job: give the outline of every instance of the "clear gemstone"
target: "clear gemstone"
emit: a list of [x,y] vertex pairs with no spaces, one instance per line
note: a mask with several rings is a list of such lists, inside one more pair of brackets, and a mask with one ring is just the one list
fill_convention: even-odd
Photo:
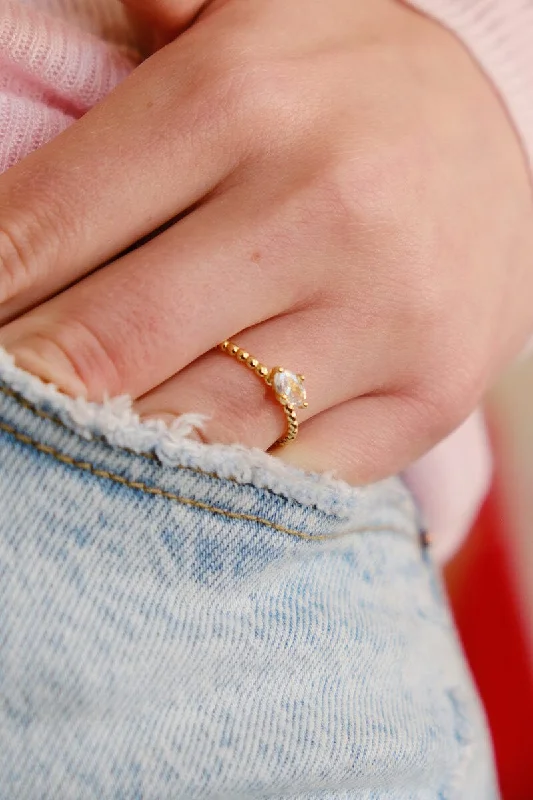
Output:
[[297,407],[303,407],[306,400],[306,391],[302,381],[297,375],[287,370],[274,373],[273,382],[274,388],[277,394],[284,397],[290,405]]

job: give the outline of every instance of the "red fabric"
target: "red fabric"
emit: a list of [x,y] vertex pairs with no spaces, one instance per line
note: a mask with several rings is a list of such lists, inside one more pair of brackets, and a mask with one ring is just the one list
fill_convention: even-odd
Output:
[[520,600],[514,588],[513,576],[506,541],[504,520],[497,500],[497,491],[493,490],[482,511],[474,533],[464,549],[448,570],[449,587],[453,606],[465,650],[485,705],[493,737],[498,768],[504,800],[533,800],[533,670],[525,638]]

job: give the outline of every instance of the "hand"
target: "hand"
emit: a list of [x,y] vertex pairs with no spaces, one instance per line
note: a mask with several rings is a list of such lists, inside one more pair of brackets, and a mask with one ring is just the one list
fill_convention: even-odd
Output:
[[[208,441],[240,442],[268,449],[284,431],[284,415],[259,379],[213,347],[230,336],[269,366],[278,364],[306,375],[309,400],[298,439],[277,454],[304,468],[334,471],[357,484],[398,472],[449,432],[472,410],[498,371],[519,350],[533,326],[533,204],[526,166],[515,133],[491,85],[452,35],[395,0],[366,3],[349,0],[228,0],[206,5],[190,28],[144,63],[110,97],[54,141],[0,178],[0,323],[0,343],[13,352],[19,364],[70,392],[98,400],[106,394],[131,393],[142,415],[202,411],[211,417],[204,434]],[[118,254],[151,233],[150,239],[124,255]]]

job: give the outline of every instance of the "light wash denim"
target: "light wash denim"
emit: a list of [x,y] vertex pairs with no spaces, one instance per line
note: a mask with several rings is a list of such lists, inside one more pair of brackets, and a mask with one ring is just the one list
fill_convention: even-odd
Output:
[[0,800],[234,800],[264,798],[294,800],[492,800],[498,796],[485,721],[458,643],[430,552],[421,545],[417,515],[411,497],[399,479],[356,490],[330,478],[299,473],[258,452],[228,447],[209,447],[185,440],[183,427],[172,434],[155,425],[141,426],[124,400],[98,407],[66,399],[19,370],[1,353],[0,368]]

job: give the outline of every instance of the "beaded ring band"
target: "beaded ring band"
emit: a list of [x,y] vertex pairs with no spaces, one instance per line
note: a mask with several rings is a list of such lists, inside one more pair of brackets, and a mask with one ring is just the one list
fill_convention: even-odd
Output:
[[287,421],[287,433],[276,442],[274,446],[283,446],[295,439],[298,432],[298,421],[296,415],[296,408],[307,408],[308,404],[306,400],[306,390],[303,384],[305,379],[303,375],[294,373],[278,366],[270,369],[260,362],[237,344],[229,340],[225,340],[218,346],[221,351],[235,358],[254,372],[259,377],[273,390],[275,397],[282,407]]

